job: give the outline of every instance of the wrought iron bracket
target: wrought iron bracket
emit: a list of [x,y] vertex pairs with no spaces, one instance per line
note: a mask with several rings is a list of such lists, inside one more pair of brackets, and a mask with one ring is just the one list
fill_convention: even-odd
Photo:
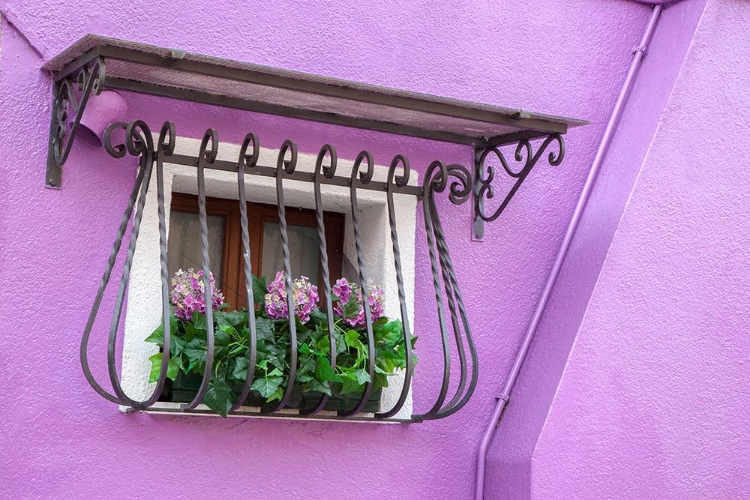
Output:
[[91,95],[98,95],[104,86],[105,74],[105,66],[103,58],[96,58],[89,63],[68,74],[56,79],[54,84],[46,171],[45,178],[45,187],[52,189],[61,189],[62,167],[65,163],[70,153],[86,105]]
[[[474,166],[473,187],[474,211],[472,238],[476,241],[481,241],[484,237],[484,223],[495,221],[503,212],[524,181],[538,161],[553,142],[557,143],[557,151],[551,151],[548,156],[548,163],[553,166],[559,166],[564,158],[565,150],[564,139],[559,132],[543,136],[537,134],[510,136],[507,140],[488,144],[483,147],[475,148],[474,153]],[[497,187],[492,185],[496,178],[496,168],[489,164],[490,156],[494,156],[494,160],[499,163],[505,173],[510,179],[512,184],[499,205],[492,212],[488,211],[486,201],[495,198]],[[509,163],[503,148],[515,146],[515,151]],[[544,139],[535,151],[532,140]]]

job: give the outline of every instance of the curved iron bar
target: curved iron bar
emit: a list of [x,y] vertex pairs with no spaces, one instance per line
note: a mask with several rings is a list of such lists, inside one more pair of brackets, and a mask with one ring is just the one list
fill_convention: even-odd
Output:
[[[154,391],[151,397],[144,401],[137,401],[126,395],[121,386],[116,364],[116,350],[117,338],[126,292],[130,277],[130,272],[139,233],[153,166],[154,148],[153,139],[149,128],[143,121],[137,120],[127,126],[125,136],[125,144],[127,151],[130,155],[140,157],[139,166],[144,169],[144,176],[135,210],[132,229],[122,273],[115,301],[113,314],[110,326],[108,345],[108,374],[114,391],[118,398],[127,405],[139,409],[153,404],[159,396],[164,383],[160,376],[158,387],[159,392]],[[169,358],[169,348],[165,345],[159,374],[166,376]],[[168,326],[163,332],[168,333]]]
[[441,161],[434,161],[428,166],[423,183],[424,189],[423,208],[427,242],[437,306],[439,323],[443,348],[443,379],[438,397],[432,408],[425,413],[412,415],[412,419],[416,421],[431,419],[440,411],[447,396],[450,380],[451,355],[442,296],[442,288],[438,268],[438,259],[436,255],[433,216],[434,192],[441,192],[445,190],[448,180],[448,169]]
[[[449,311],[458,354],[460,372],[458,385],[452,398],[433,418],[438,418],[443,411],[454,406],[462,397],[466,382],[467,370],[466,357],[457,311],[456,301],[448,269],[453,266],[448,262],[449,258],[446,253],[447,246],[441,232],[441,226],[438,212],[434,208],[434,191],[433,197],[430,201],[433,227],[440,267],[443,280],[444,292]],[[457,164],[446,165],[446,175],[453,175],[458,179],[450,184],[449,198],[452,203],[457,204],[466,200],[471,192],[470,176],[466,168]]]
[[[248,368],[246,380],[236,403],[231,407],[230,411],[235,411],[243,405],[248,395],[254,378],[257,355],[257,334],[254,310],[254,296],[253,292],[251,255],[247,209],[247,200],[244,174],[246,168],[251,169],[256,166],[259,158],[260,149],[258,136],[249,132],[244,139],[240,151],[237,164],[238,180],[238,190],[240,210],[245,281],[248,305],[248,329],[249,333]],[[248,155],[247,150],[252,144],[252,153]]]
[[[413,374],[413,368],[412,337],[410,328],[404,288],[404,283],[401,259],[401,254],[399,246],[396,222],[396,214],[393,197],[395,187],[401,188],[408,185],[411,170],[408,158],[398,154],[392,161],[389,167],[387,181],[387,203],[396,277],[405,350],[405,374],[400,395],[395,405],[390,410],[374,414],[376,418],[382,419],[391,417],[399,412],[407,399]],[[394,175],[400,163],[403,168],[403,174],[399,176]]]
[[216,160],[219,144],[217,130],[210,128],[205,133],[201,143],[198,157],[197,172],[198,197],[202,258],[203,269],[205,313],[207,328],[207,339],[205,365],[204,373],[198,390],[194,399],[183,408],[188,410],[196,408],[202,401],[209,387],[213,372],[213,362],[215,346],[213,314],[213,288],[211,284],[211,278],[207,219],[205,178],[205,168]]
[[[446,295],[448,299],[461,365],[461,380],[453,398],[432,418],[436,419],[446,417],[456,412],[466,404],[475,390],[478,378],[478,359],[463,301],[461,295],[438,212],[434,211],[433,224],[444,283]],[[459,205],[465,202],[471,193],[471,176],[468,169],[460,165],[454,164],[447,166],[448,175],[457,178],[451,183],[450,194],[450,199],[453,204]],[[468,387],[465,391],[466,359],[456,313],[457,306],[472,361],[472,369]]]
[[[499,217],[547,148],[553,141],[557,141],[559,149],[557,153],[551,151],[548,156],[548,161],[551,166],[558,166],[562,162],[565,152],[564,140],[560,134],[552,134],[547,137],[534,154],[532,154],[533,148],[529,139],[524,139],[517,144],[514,157],[516,162],[523,163],[523,167],[517,172],[511,169],[502,151],[497,147],[488,148],[480,155],[476,181],[479,185],[475,199],[474,209],[477,216],[487,222],[492,222]],[[500,205],[491,215],[487,215],[484,209],[484,200],[494,198],[494,190],[491,186],[495,176],[495,168],[484,164],[490,152],[497,157],[506,173],[516,180]],[[486,168],[487,176],[483,177],[481,173]]]
[[469,349],[472,361],[472,370],[468,388],[460,398],[461,391],[457,390],[456,395],[451,402],[443,408],[435,415],[434,419],[443,418],[449,416],[461,409],[468,401],[475,390],[478,379],[478,357],[468,321],[465,308],[448,250],[439,216],[436,215],[435,219],[436,235],[437,244],[442,257],[441,264],[447,271],[447,280],[452,288],[459,311],[464,329],[464,332]]
[[[363,300],[362,301],[364,312],[368,345],[368,370],[369,380],[365,385],[365,389],[358,403],[352,409],[339,411],[337,416],[346,417],[356,415],[365,405],[371,393],[375,372],[375,348],[371,312],[368,297],[367,279],[364,258],[364,254],[359,223],[359,210],[357,200],[357,177],[359,173],[359,181],[366,186],[372,179],[374,172],[374,162],[372,154],[367,150],[360,152],[355,161],[351,172],[350,185],[350,198],[352,213],[352,222],[357,260],[358,271]],[[368,169],[364,172],[360,172],[360,167],[366,159]]]
[[[116,336],[119,325],[124,298],[141,221],[153,163],[154,147],[150,132],[146,124],[141,121],[135,121],[128,125],[120,122],[111,125],[105,132],[105,142],[108,150],[115,158],[122,158],[126,151],[140,158],[138,175],[121,223],[93,306],[82,337],[80,357],[85,377],[94,390],[108,400],[138,409],[142,409],[152,405],[161,394],[166,377],[169,360],[170,333],[169,328],[169,309],[168,294],[162,297],[163,321],[167,320],[163,330],[163,340],[165,347],[156,387],[150,397],[142,401],[130,399],[123,391],[117,374],[115,354]],[[104,292],[109,281],[125,233],[137,200],[138,200],[126,259],[111,322],[108,343],[108,372],[116,396],[108,393],[95,380],[88,364],[88,343]],[[159,190],[160,214],[160,236],[165,234],[165,223],[163,215],[163,177],[159,167],[157,173],[157,182]],[[118,128],[126,128],[125,145],[111,146],[111,136],[113,130]],[[162,239],[160,244],[165,245],[166,240]]]
[[[81,69],[74,78],[67,78],[58,83],[58,90],[53,111],[54,121],[52,125],[51,146],[54,161],[57,166],[62,166],[66,161],[70,153],[82,115],[91,94],[98,95],[103,87],[105,76],[105,66],[103,58],[97,58],[91,65]],[[75,115],[72,120],[69,119],[71,114]],[[80,92],[80,99],[76,94]]]
[[[117,404],[124,405],[128,404],[117,396],[109,393],[97,382],[91,371],[88,359],[88,345],[92,329],[100,308],[104,293],[108,284],[129,222],[145,176],[145,168],[139,167],[135,182],[125,210],[102,278],[82,336],[80,351],[80,359],[85,378],[92,388],[100,395],[106,399]],[[115,158],[123,158],[126,153],[125,145],[112,146],[110,143],[112,131],[117,128],[127,128],[127,123],[118,122],[109,126],[105,132],[105,145],[108,152]]]
[[[297,361],[297,342],[295,308],[292,283],[289,245],[284,201],[283,184],[284,175],[290,175],[295,172],[297,161],[297,146],[292,140],[286,140],[280,149],[277,160],[276,181],[277,200],[279,220],[279,228],[282,246],[282,251],[284,270],[285,288],[286,292],[289,322],[289,333],[290,343],[289,352],[290,356],[288,382],[281,400],[274,406],[261,408],[263,413],[273,413],[283,409],[290,399],[296,377]],[[285,160],[288,151],[291,159]]]
[[[326,312],[329,336],[330,353],[329,360],[334,370],[336,365],[336,343],[334,335],[334,327],[332,297],[327,249],[321,189],[321,174],[330,179],[334,177],[337,166],[337,156],[336,149],[327,143],[320,150],[316,162],[313,181],[316,217],[319,242],[320,261],[323,280],[326,305]],[[330,397],[326,394],[322,394],[317,404],[312,408],[300,410],[300,415],[314,415],[324,408]],[[330,158],[330,166],[323,166],[326,157]]]

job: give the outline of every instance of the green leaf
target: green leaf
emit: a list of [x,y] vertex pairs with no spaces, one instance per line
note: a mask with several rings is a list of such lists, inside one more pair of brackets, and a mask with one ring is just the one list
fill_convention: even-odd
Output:
[[235,361],[234,367],[231,373],[231,377],[236,380],[243,382],[245,382],[247,378],[248,367],[249,367],[248,359],[244,357],[237,357]]
[[266,318],[258,317],[256,320],[256,334],[258,339],[269,341],[273,341],[274,339],[275,326],[273,321]]
[[331,390],[329,385],[322,383],[316,379],[312,379],[307,383],[303,387],[305,391],[315,391],[323,393],[331,396],[332,394]]
[[226,417],[233,403],[234,395],[231,388],[224,379],[213,377],[209,383],[207,391],[201,403],[208,405],[207,406],[223,417]]
[[282,376],[283,374],[283,373],[279,368],[274,368],[270,373],[269,371],[268,376],[271,377]]
[[371,379],[369,373],[364,369],[358,369],[354,374],[358,383],[361,385],[363,385],[371,381]]
[[349,298],[347,302],[343,307],[343,316],[348,319],[358,317],[360,309],[360,305],[357,299],[356,294],[352,293]]
[[265,294],[267,293],[267,289],[266,280],[265,276],[259,279],[254,274],[252,277],[252,284],[253,302],[256,304],[261,304],[264,300]]
[[163,325],[159,325],[145,340],[146,342],[155,344],[159,346],[159,347],[163,347],[163,337],[164,333],[163,329]]
[[372,390],[375,391],[382,388],[387,387],[388,387],[388,384],[387,375],[376,373],[374,381],[372,386]]
[[188,359],[189,364],[188,371],[192,370],[192,369],[205,363],[206,353],[206,341],[199,338],[194,338],[187,343],[183,351],[184,356]]
[[284,389],[280,387],[266,399],[266,402],[271,402],[275,400],[281,401],[283,398],[284,393]]
[[171,350],[171,355],[175,357],[180,356],[182,353],[186,344],[185,339],[177,336],[173,334],[170,338]]
[[363,345],[359,338],[359,334],[357,331],[350,329],[344,335],[344,340],[347,346],[355,348],[359,348],[363,346]]
[[354,373],[344,373],[339,375],[342,381],[342,386],[341,393],[346,394],[362,392],[362,387],[360,383],[358,383],[357,379]]
[[315,369],[315,377],[319,382],[338,381],[339,379],[335,373],[328,359],[318,356]]
[[348,350],[347,345],[344,338],[344,335],[338,332],[334,332],[334,337],[336,344],[336,354],[338,355],[342,354]]
[[251,389],[258,391],[263,397],[268,398],[278,389],[281,384],[283,380],[281,376],[276,377],[266,377],[260,378],[254,381],[251,386]]
[[247,311],[238,311],[218,311],[214,313],[214,317],[218,324],[222,325],[227,325],[231,326],[236,329],[236,328],[241,326],[247,324]]
[[[150,384],[158,381],[160,373],[163,357],[163,353],[156,353],[148,359],[152,362],[149,379]],[[179,372],[179,367],[174,358],[170,358],[167,367],[167,378],[168,378],[174,381],[176,379]]]
[[327,318],[328,320],[327,314],[318,308],[316,307],[313,311],[311,315],[311,318],[315,320],[318,323],[323,324],[327,324]]
[[207,321],[205,315],[199,312],[194,311],[191,318],[190,322],[196,329],[201,330],[207,330]]
[[304,354],[310,354],[313,352],[308,345],[303,343],[304,344],[301,344],[298,350],[299,353]]

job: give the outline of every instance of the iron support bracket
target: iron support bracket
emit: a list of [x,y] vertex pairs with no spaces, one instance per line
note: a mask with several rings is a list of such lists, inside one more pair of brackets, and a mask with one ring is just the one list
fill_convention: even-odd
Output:
[[[505,209],[528,175],[551,143],[556,142],[559,150],[550,152],[548,156],[549,165],[556,166],[560,165],[564,157],[565,151],[564,138],[558,133],[543,135],[532,133],[525,136],[516,134],[507,136],[505,141],[500,138],[488,143],[485,148],[477,148],[474,155],[473,218],[473,229],[472,240],[481,241],[484,237],[484,222],[494,222]],[[495,198],[497,186],[492,186],[496,176],[496,167],[489,165],[488,156],[493,155],[495,160],[510,179],[512,184],[508,190],[499,206],[491,212],[487,211],[486,201]],[[512,157],[512,162],[508,162],[503,147],[515,145],[515,151]],[[535,151],[531,140],[545,138]]]
[[56,190],[61,188],[62,167],[65,163],[70,153],[85,107],[92,93],[97,96],[103,87],[105,78],[105,65],[103,58],[97,58],[55,82],[53,88],[53,96],[47,162],[45,178],[45,187]]

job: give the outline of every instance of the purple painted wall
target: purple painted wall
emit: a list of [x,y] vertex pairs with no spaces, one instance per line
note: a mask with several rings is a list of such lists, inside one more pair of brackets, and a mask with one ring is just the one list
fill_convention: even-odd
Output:
[[662,498],[746,498],[750,489],[750,439],[747,432],[750,415],[747,404],[750,293],[746,284],[750,262],[750,181],[741,171],[744,157],[750,149],[750,104],[746,90],[750,84],[750,68],[741,62],[750,60],[750,10],[745,2],[730,0],[709,1],[605,261],[533,458],[533,499]]
[[[1,50],[0,107],[6,132],[0,135],[0,184],[6,187],[0,202],[0,312],[0,352],[6,353],[0,367],[0,450],[0,497],[155,496],[156,492],[188,497],[311,498],[470,498],[478,439],[532,312],[627,67],[631,49],[637,42],[651,9],[622,1],[509,1],[491,6],[470,2],[451,3],[386,1],[371,5],[355,1],[328,3],[301,2],[292,8],[279,2],[257,2],[241,16],[234,0],[198,3],[171,11],[152,2],[139,5],[110,1],[4,0]],[[134,163],[112,160],[103,152],[76,146],[65,168],[62,191],[42,189],[49,119],[50,81],[38,68],[48,58],[88,32],[252,62],[458,98],[589,119],[593,125],[569,133],[567,159],[560,168],[538,165],[499,222],[487,226],[487,240],[471,243],[469,207],[453,210],[444,220],[473,324],[481,363],[479,384],[473,400],[456,416],[440,422],[400,426],[209,419],[121,414],[87,387],[78,362],[79,339],[133,178]],[[371,148],[379,161],[404,152],[420,170],[432,159],[467,162],[471,152],[463,148],[198,106],[130,96],[131,118],[144,118],[154,126],[173,118],[181,135],[199,137],[207,126],[217,126],[221,139],[238,141],[249,129],[258,132],[264,144],[278,145],[289,136],[310,153],[329,140],[351,159],[361,148]],[[431,403],[437,385],[426,376],[440,361],[426,349],[438,342],[430,301],[420,301],[415,312],[421,360],[415,384],[415,406],[421,410]],[[495,468],[488,492],[498,498],[501,486],[513,499],[529,495],[531,482],[517,482],[502,468]],[[540,499],[559,481],[554,463],[541,459]],[[633,124],[641,156],[657,117],[654,113],[642,130]],[[509,440],[538,435],[541,423],[498,441],[503,450]],[[429,282],[418,274],[416,297],[431,295]],[[418,265],[425,269],[424,241],[418,240]],[[679,61],[689,38],[674,43]],[[486,283],[499,284],[488,302]],[[664,58],[671,72],[680,64]],[[529,463],[532,448],[520,455]]]
[[[505,413],[487,460],[488,476],[486,490],[490,498],[529,498],[531,493],[532,458],[570,352],[620,219],[693,37],[695,29],[705,6],[706,0],[692,0],[681,2],[664,9],[594,188],[552,293],[511,397],[512,402]],[[645,29],[645,23],[635,31],[639,36]]]

